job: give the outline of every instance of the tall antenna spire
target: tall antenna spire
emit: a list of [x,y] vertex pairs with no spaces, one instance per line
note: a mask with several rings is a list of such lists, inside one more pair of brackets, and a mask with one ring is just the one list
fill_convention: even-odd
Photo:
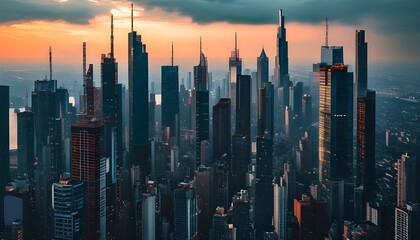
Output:
[[202,44],[201,35],[200,38],[200,55],[202,52]]
[[131,3],[131,32],[133,32],[133,3]]
[[111,53],[110,51],[111,58],[114,58],[114,31],[113,18],[113,14],[111,14],[111,38],[110,36],[111,44]]
[[282,9],[280,9],[279,12],[279,26],[282,26],[283,25],[282,20],[283,20],[282,17],[283,16],[282,13]]
[[235,57],[238,58],[237,42],[237,32],[235,32]]
[[325,46],[328,47],[328,18],[325,18],[326,26],[326,33],[325,42]]
[[50,76],[50,80],[52,80],[52,49],[50,45],[49,48],[49,64]]
[[172,51],[171,64],[173,67],[174,63],[174,52],[173,41],[172,44]]
[[86,42],[83,42],[83,80],[84,94],[85,102],[86,104],[87,95],[87,91],[86,87],[87,85],[86,68]]

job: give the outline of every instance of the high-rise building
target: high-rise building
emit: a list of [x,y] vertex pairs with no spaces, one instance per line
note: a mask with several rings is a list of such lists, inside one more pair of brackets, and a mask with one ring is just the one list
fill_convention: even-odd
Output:
[[409,240],[416,239],[420,234],[420,228],[417,226],[420,226],[420,207],[418,203],[414,204],[407,204],[403,208],[399,207],[395,208],[395,239],[400,240]]
[[367,202],[372,201],[374,196],[375,180],[375,127],[376,123],[375,104],[376,104],[375,97],[375,91],[367,90],[367,94],[366,97],[357,98],[357,125],[356,166],[355,165],[356,186],[363,186],[364,196],[364,207]]
[[220,207],[217,207],[215,213],[212,218],[212,227],[213,225],[212,232],[212,240],[219,240],[232,239],[229,237],[228,216],[225,212],[224,208]]
[[3,231],[4,225],[4,200],[5,188],[7,184],[10,180],[9,165],[10,167],[9,150],[9,103],[10,105],[9,96],[9,86],[0,86],[0,132],[2,133],[0,136],[0,233],[4,232]]
[[400,159],[397,160],[397,207],[404,207],[407,201],[406,194],[407,194],[406,181],[406,162],[410,157],[407,153],[402,155]]
[[200,165],[195,173],[195,184],[198,196],[198,206],[200,210],[198,217],[198,230],[200,239],[209,239],[209,231],[211,227],[211,222],[215,207],[214,200],[214,171],[213,167],[208,167]]
[[263,48],[259,57],[257,57],[257,89],[263,88],[268,81],[269,77],[269,59],[266,54],[264,48]]
[[309,136],[308,132],[305,132],[304,137],[302,137],[299,141],[299,148],[296,152],[296,167],[297,173],[302,174],[300,173],[307,172],[311,172],[313,168],[312,169],[311,150],[311,140]]
[[34,91],[32,93],[32,109],[34,116],[35,157],[35,194],[36,222],[38,231],[36,233],[38,238],[45,239],[50,239],[52,231],[52,200],[51,196],[52,188],[52,184],[58,181],[61,170],[62,157],[60,153],[61,151],[61,120],[59,117],[59,109],[57,93],[57,80],[48,79],[35,81]]
[[287,239],[286,237],[287,229],[287,225],[288,201],[288,197],[287,195],[288,193],[286,181],[282,178],[281,177],[278,183],[274,183],[273,188],[274,186],[274,217],[273,219],[275,231],[277,233],[278,237],[279,240],[283,240]]
[[161,70],[162,78],[162,124],[162,128],[164,129],[169,126],[170,137],[174,137],[176,134],[176,129],[180,127],[175,125],[180,121],[177,119],[179,115],[179,95],[178,84],[179,80],[178,67],[173,65],[173,44],[172,47],[172,64],[169,66],[162,66]]
[[285,22],[284,17],[282,13],[282,8],[279,11],[279,24],[277,32],[277,48],[275,62],[274,76],[274,80],[275,88],[284,87],[283,102],[284,106],[289,105],[289,96],[288,92],[289,88],[289,78],[288,47],[288,43],[286,37],[286,33]]
[[231,207],[229,211],[232,216],[232,223],[236,230],[236,239],[241,239],[248,240],[253,239],[253,231],[251,223],[251,205],[247,190],[240,190],[232,199]]
[[365,31],[363,30],[356,30],[356,42],[355,40],[356,46],[356,58],[355,70],[356,74],[355,75],[357,87],[357,97],[366,97],[367,95],[367,91],[366,93],[367,88],[368,54],[368,45],[366,41],[365,40]]
[[27,177],[33,181],[34,179],[34,124],[33,113],[29,111],[19,112],[17,115],[17,120],[18,128],[17,132],[18,140],[18,176],[23,176],[27,175]]
[[251,162],[249,150],[249,137],[241,134],[235,134],[232,138],[232,156],[231,161],[229,165],[230,166],[229,187],[229,199],[231,199],[236,193],[242,189],[246,189],[246,174],[248,166]]
[[303,125],[304,129],[309,129],[312,124],[312,98],[310,94],[304,94],[302,98],[302,113]]
[[[106,196],[107,214],[107,238],[115,238],[117,234],[116,230],[117,210],[116,187],[117,189],[117,167],[123,167],[116,164],[121,161],[116,159],[118,157],[122,157],[124,153],[117,153],[118,148],[117,147],[122,141],[122,133],[118,131],[118,119],[119,121],[118,111],[119,103],[117,87],[118,81],[118,64],[114,56],[113,35],[113,15],[111,15],[111,45],[110,54],[101,54],[101,79],[102,101],[103,131],[104,131],[103,138],[104,145],[103,149],[106,160],[109,167],[106,174],[106,178],[107,192]],[[91,70],[91,66],[89,66],[89,70]]]
[[374,224],[370,222],[362,221],[364,222],[356,222],[344,221],[343,238],[346,239],[352,240],[367,239],[373,239],[371,240],[379,239],[379,231],[378,227]]
[[148,55],[146,47],[142,40],[142,36],[137,34],[137,32],[133,30],[133,10],[132,8],[131,25],[131,31],[128,35],[128,77],[129,99],[129,109],[128,113],[129,117],[129,148],[131,163],[133,165],[139,165],[141,170],[141,178],[144,179],[150,172],[150,148],[148,123],[149,119],[148,104]]
[[302,114],[302,106],[303,88],[303,82],[297,82],[295,86],[293,88],[293,98],[290,98],[290,101],[293,101],[293,107],[292,109],[295,115],[301,116]]
[[273,210],[273,185],[272,187],[273,173],[272,169],[273,167],[273,140],[267,136],[257,136],[256,174],[255,197],[254,227],[255,226],[257,237],[262,235],[263,232],[269,232],[273,230],[272,222]]
[[181,240],[190,239],[194,240],[198,239],[198,199],[196,189],[193,187],[191,182],[183,182],[178,184],[178,188],[174,190],[174,240]]
[[196,142],[196,168],[201,164],[200,154],[201,146],[201,141],[205,140],[209,140],[209,102],[208,79],[208,70],[207,59],[202,51],[201,44],[201,38],[200,41],[200,61],[198,65],[194,67],[194,75],[195,105],[195,120]]
[[406,203],[420,203],[420,191],[418,188],[420,181],[420,177],[418,173],[420,162],[415,156],[410,156],[407,152],[400,157],[397,162],[397,207],[403,208]]
[[213,108],[213,125],[212,123],[213,131],[213,137],[212,141],[213,145],[213,159],[220,159],[225,154],[231,156],[231,110],[230,99],[222,98],[218,102]]
[[274,87],[272,83],[269,82],[264,84],[263,88],[259,88],[258,101],[258,107],[257,111],[258,119],[258,128],[257,135],[264,135],[267,131],[272,139],[274,135]]
[[81,240],[86,238],[87,210],[87,200],[85,195],[86,189],[86,184],[84,181],[62,178],[58,183],[54,183],[52,187],[54,218],[54,239],[64,240],[71,239],[77,239]]
[[106,166],[105,159],[102,155],[102,147],[101,143],[102,139],[103,124],[99,122],[89,122],[87,123],[81,123],[72,125],[71,131],[72,135],[71,143],[72,147],[72,180],[77,180],[86,182],[87,216],[87,235],[89,239],[105,239],[106,231]]
[[297,218],[299,227],[298,229],[299,235],[298,240],[323,240],[325,236],[328,229],[327,216],[327,203],[324,201],[318,201],[314,199],[307,195],[303,194],[301,199],[294,199],[294,214]]
[[223,160],[216,161],[214,164],[214,179],[215,197],[214,202],[215,200],[215,206],[219,206],[227,209],[229,205],[228,206],[229,199],[228,199],[230,187],[229,170],[228,163],[225,161],[227,160],[225,157],[221,159]]
[[238,76],[243,74],[242,73],[242,58],[239,57],[239,50],[237,46],[237,35],[235,32],[235,47],[233,51],[231,51],[231,55],[229,59],[229,72],[227,78],[228,79],[227,84],[227,93],[228,95],[226,97],[231,99],[231,105],[232,109],[231,113],[232,121],[231,120],[232,125],[232,129],[235,129],[236,110],[237,98],[237,90],[238,90],[236,86],[238,82]]
[[156,224],[156,205],[158,196],[157,195],[157,189],[153,187],[152,187],[142,194],[142,239],[148,239],[153,240],[157,238],[159,239],[157,235],[156,228],[158,227]]
[[[320,92],[319,96],[320,100],[319,113],[319,178],[320,184],[325,193],[329,192],[330,179],[346,179],[352,177],[353,160],[352,156],[353,136],[353,82],[352,73],[348,73],[346,65],[335,65],[326,67],[320,69],[321,73],[320,80]],[[324,194],[324,196],[328,196],[329,194]]]
[[250,113],[251,101],[250,103],[251,97],[251,77],[248,75],[238,75],[236,87],[236,130],[236,134],[242,134],[246,136],[250,137]]

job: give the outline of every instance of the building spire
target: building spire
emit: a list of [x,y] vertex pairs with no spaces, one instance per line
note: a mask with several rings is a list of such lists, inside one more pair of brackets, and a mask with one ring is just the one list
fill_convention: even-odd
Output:
[[171,61],[171,65],[174,66],[174,51],[173,40],[172,43],[172,50]]
[[131,3],[131,32],[133,32],[133,3]]
[[114,58],[114,31],[113,18],[113,14],[111,14],[111,38],[110,36],[111,44],[111,50],[110,48],[111,53],[110,51],[111,58]]
[[50,80],[52,80],[52,49],[50,45],[49,48],[49,66],[50,76]]
[[279,12],[279,26],[282,26],[283,24],[283,20],[282,9],[280,9]]
[[328,47],[328,18],[325,18],[326,28],[325,44],[326,47]]
[[235,57],[238,58],[238,54],[237,43],[237,32],[235,32]]
[[202,40],[200,35],[200,55],[202,52]]
[[86,42],[83,42],[83,83],[84,89],[85,93],[84,91],[84,95],[85,97],[87,93],[86,92]]

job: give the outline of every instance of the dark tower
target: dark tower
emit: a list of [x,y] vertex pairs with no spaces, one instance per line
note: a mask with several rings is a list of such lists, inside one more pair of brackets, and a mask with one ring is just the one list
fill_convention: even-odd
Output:
[[264,87],[264,84],[268,82],[269,76],[269,59],[266,55],[266,54],[263,48],[259,57],[257,57],[257,89]]
[[23,177],[26,173],[31,182],[34,178],[34,122],[33,113],[28,111],[23,112],[19,112],[17,115],[17,120],[18,128],[17,132],[18,138],[18,175]]
[[178,84],[179,80],[178,67],[173,65],[173,44],[172,47],[172,61],[170,66],[162,66],[161,70],[162,76],[162,122],[163,132],[168,126],[170,133],[170,137],[174,137],[176,135],[176,131],[178,127],[176,125],[179,120],[177,119],[179,115],[179,95]]
[[230,99],[222,98],[213,108],[213,140],[212,138],[213,146],[213,158],[218,160],[221,159],[224,154],[231,155],[231,126],[230,122],[231,118],[231,112]]
[[148,122],[149,118],[148,107],[148,54],[146,48],[146,44],[143,43],[141,35],[137,35],[137,32],[133,30],[133,11],[132,9],[131,31],[128,35],[128,74],[129,96],[129,147],[131,163],[133,165],[139,165],[141,170],[141,178],[143,179],[150,174],[150,146],[148,130]]
[[357,97],[366,97],[367,93],[367,84],[368,52],[368,44],[365,40],[365,31],[363,30],[359,30],[361,31],[356,30],[356,61],[355,70],[356,74],[357,92]]
[[1,131],[0,140],[0,236],[3,231],[4,225],[4,205],[5,187],[10,180],[9,165],[9,101],[9,86],[0,86],[0,133]]
[[196,167],[200,166],[201,160],[200,156],[201,146],[201,141],[205,140],[209,140],[209,102],[208,79],[208,70],[207,59],[202,51],[201,44],[201,37],[200,40],[200,61],[198,66],[194,66],[194,86],[196,94],[195,104],[196,118]]
[[[103,125],[104,156],[108,162],[109,170],[106,175],[107,195],[106,193],[107,217],[107,225],[106,229],[107,238],[115,238],[117,234],[116,226],[117,216],[117,202],[116,198],[117,172],[117,162],[121,162],[117,158],[122,157],[123,154],[117,151],[117,145],[122,143],[121,133],[118,132],[118,97],[117,93],[118,75],[118,64],[114,56],[113,38],[113,15],[111,15],[111,44],[110,53],[101,55],[101,75],[102,103]],[[89,72],[88,70],[87,79],[87,86],[89,86]],[[88,69],[92,69],[90,65]]]
[[279,24],[277,34],[277,49],[275,62],[274,79],[275,88],[283,87],[284,91],[283,96],[283,102],[284,106],[288,106],[289,102],[289,97],[288,93],[289,89],[289,75],[288,52],[288,43],[286,37],[286,33],[285,22],[284,17],[282,13],[282,8],[279,11]]

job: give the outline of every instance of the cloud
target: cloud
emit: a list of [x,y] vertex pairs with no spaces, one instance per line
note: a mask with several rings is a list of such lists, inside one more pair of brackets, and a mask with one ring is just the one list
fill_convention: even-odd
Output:
[[87,0],[13,0],[0,0],[0,23],[25,21],[32,20],[41,20],[54,21],[61,20],[75,24],[88,24],[89,20],[102,13],[108,12],[109,8],[104,4],[100,5]]

